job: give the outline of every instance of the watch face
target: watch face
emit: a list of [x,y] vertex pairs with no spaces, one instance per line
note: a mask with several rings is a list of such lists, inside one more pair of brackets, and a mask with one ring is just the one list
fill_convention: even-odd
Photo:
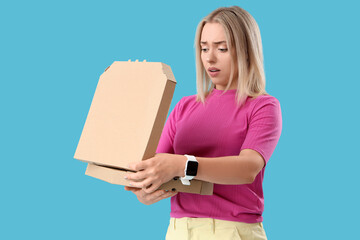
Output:
[[186,174],[186,175],[191,176],[196,176],[198,167],[198,162],[192,161],[188,161],[187,169]]

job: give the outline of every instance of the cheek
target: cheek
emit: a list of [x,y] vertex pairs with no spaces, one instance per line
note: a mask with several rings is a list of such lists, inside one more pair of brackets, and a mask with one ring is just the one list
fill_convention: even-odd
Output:
[[231,70],[231,58],[230,56],[226,56],[225,54],[221,60],[223,67],[223,68],[226,72],[230,72]]

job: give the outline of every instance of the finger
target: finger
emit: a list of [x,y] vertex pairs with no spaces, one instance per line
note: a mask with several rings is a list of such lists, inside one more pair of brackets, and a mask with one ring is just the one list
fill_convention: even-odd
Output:
[[139,188],[143,189],[151,185],[152,184],[151,182],[152,180],[148,178],[149,179],[146,179],[142,181],[134,182],[136,181],[130,181],[129,184],[131,187]]
[[159,201],[162,196],[168,193],[166,190],[158,190],[150,194],[148,194],[144,192],[144,194],[143,199],[144,197],[147,201],[151,202],[155,202]]
[[147,193],[151,193],[155,191],[159,188],[160,184],[156,183],[153,183],[152,185],[145,188],[144,191]]
[[147,193],[142,190],[144,189],[142,189],[138,192],[137,196],[140,198],[144,199],[148,201],[150,200],[158,197],[164,193],[164,191],[162,190],[157,191],[150,194]]
[[127,180],[141,180],[146,178],[148,174],[144,171],[139,171],[135,173],[126,173],[128,174],[123,177]]
[[139,188],[129,187],[130,186],[126,186],[123,188],[127,191],[136,191],[141,190]]
[[168,197],[172,197],[178,194],[178,191],[169,191],[168,194],[169,192],[168,196],[163,196],[161,197],[167,198]]
[[129,164],[128,166],[131,170],[138,171],[143,170],[148,166],[148,162],[146,161],[142,161],[138,162],[134,162]]
[[158,190],[150,194],[147,195],[152,199],[152,200],[158,198],[167,193],[165,190]]
[[[140,195],[139,194],[141,190],[142,189],[138,188],[126,187],[128,188],[124,190],[130,191],[136,195]],[[130,190],[127,190],[128,189]]]
[[178,192],[176,191],[169,191],[164,194],[160,196],[155,200],[158,201],[171,197],[175,196]]

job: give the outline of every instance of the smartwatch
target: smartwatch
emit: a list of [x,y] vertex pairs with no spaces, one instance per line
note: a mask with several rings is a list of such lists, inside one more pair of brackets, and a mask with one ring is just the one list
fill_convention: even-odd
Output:
[[185,177],[180,177],[180,179],[183,185],[190,185],[190,180],[192,180],[197,174],[198,166],[198,162],[195,157],[196,156],[189,155],[185,155],[187,158],[187,160],[184,173],[185,173]]

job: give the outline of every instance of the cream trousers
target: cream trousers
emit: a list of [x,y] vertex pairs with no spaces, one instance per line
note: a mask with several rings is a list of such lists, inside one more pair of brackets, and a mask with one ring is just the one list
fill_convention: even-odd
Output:
[[248,223],[228,221],[209,218],[189,218],[186,217],[182,218],[170,218],[170,224],[169,224],[166,236],[166,240],[235,240],[265,240],[267,239],[262,223],[254,223],[250,224]]

